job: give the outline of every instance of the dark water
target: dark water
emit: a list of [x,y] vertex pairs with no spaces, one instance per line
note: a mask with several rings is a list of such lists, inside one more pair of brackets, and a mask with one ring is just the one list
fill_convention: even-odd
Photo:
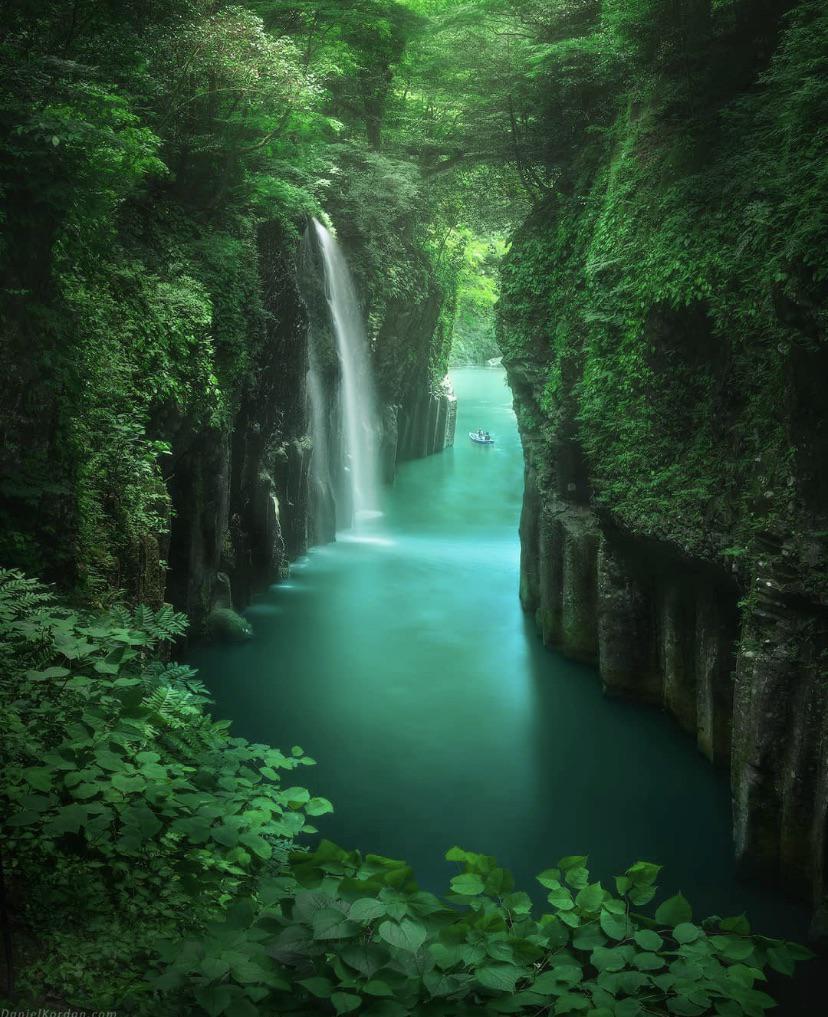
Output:
[[[660,712],[603,698],[595,669],[573,663],[544,649],[521,611],[517,596],[519,547],[517,533],[522,487],[522,456],[508,389],[501,369],[465,369],[453,373],[460,408],[455,449],[403,467],[386,500],[385,514],[369,531],[347,536],[299,561],[289,582],[267,591],[247,612],[256,636],[245,646],[200,648],[191,657],[216,697],[218,714],[234,719],[234,733],[287,748],[298,742],[319,764],[301,773],[315,792],[333,800],[337,813],[318,821],[323,834],[345,845],[409,860],[422,886],[440,892],[455,871],[442,857],[453,843],[497,856],[531,893],[532,876],[567,854],[588,854],[595,875],[610,877],[640,858],[661,863],[664,894],[682,889],[696,907],[696,916],[748,912],[756,926],[773,935],[803,936],[804,914],[771,894],[737,880],[731,857],[728,790],[723,775],[717,774],[670,718]],[[479,426],[490,429],[498,441],[492,448],[471,445],[466,432]]]

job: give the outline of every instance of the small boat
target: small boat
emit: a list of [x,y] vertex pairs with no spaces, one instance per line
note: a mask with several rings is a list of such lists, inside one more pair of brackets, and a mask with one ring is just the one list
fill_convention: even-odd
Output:
[[494,438],[490,436],[487,437],[479,432],[469,432],[469,437],[472,442],[483,445],[494,445]]

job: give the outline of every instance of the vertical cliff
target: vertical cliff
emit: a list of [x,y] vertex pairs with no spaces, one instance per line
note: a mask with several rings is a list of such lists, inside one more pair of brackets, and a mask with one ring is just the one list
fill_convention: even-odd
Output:
[[825,248],[825,231],[814,208],[826,206],[824,151],[811,134],[816,108],[828,110],[822,71],[828,26],[824,11],[806,2],[783,18],[778,9],[738,31],[720,14],[705,27],[708,61],[682,80],[679,62],[665,59],[601,112],[602,126],[583,142],[517,235],[505,264],[498,328],[526,452],[526,490],[522,522],[522,601],[535,616],[545,641],[578,658],[597,662],[606,691],[664,705],[714,762],[731,769],[735,853],[746,868],[811,899],[824,922],[828,808],[826,661],[828,634],[825,459],[828,437],[823,394],[826,381],[825,280],[813,252]]
[[198,426],[185,416],[174,421],[171,434],[171,452],[162,466],[173,509],[169,537],[167,597],[199,626],[213,607],[245,606],[255,588],[286,573],[289,561],[308,547],[308,480],[311,449],[307,436],[305,386],[307,355],[307,316],[296,278],[294,246],[276,223],[259,226],[255,251],[257,312],[251,317],[247,341],[251,356],[233,401],[233,411],[218,425]]
[[[359,291],[358,296],[368,325],[372,364],[378,399],[380,467],[383,482],[392,483],[399,462],[436,453],[453,444],[456,418],[456,401],[447,377],[451,297],[440,285],[422,252],[412,244],[406,245],[400,259],[405,270],[423,284],[423,289],[397,297],[362,243],[356,225],[345,218],[339,232]],[[308,426],[316,434],[310,480],[312,544],[331,541],[347,515],[342,434],[341,372],[332,327],[319,251],[311,231],[306,231],[299,256],[301,292],[309,315],[309,385],[318,387],[317,397],[308,403]],[[322,409],[313,421],[314,403]],[[340,517],[337,521],[337,501],[340,505]]]

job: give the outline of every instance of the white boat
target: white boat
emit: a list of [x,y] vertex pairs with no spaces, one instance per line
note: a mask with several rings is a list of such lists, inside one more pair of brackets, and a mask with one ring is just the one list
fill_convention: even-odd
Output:
[[472,442],[483,445],[494,445],[494,438],[490,437],[492,436],[486,437],[478,432],[469,432],[469,437]]

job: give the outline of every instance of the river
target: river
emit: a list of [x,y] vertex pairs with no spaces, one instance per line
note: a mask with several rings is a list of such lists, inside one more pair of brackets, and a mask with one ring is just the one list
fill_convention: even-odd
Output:
[[[295,563],[290,580],[264,592],[246,612],[255,637],[244,645],[196,647],[190,658],[215,696],[217,715],[233,718],[233,733],[286,748],[299,743],[319,764],[300,774],[316,793],[332,799],[336,812],[317,821],[323,835],[351,847],[409,860],[422,886],[440,892],[457,869],[442,858],[452,844],[493,855],[514,872],[519,886],[531,890],[534,875],[567,854],[588,854],[593,873],[607,878],[641,858],[665,865],[660,884],[666,894],[682,889],[701,915],[747,913],[769,934],[802,936],[804,912],[737,878],[731,856],[728,785],[671,719],[660,711],[604,698],[594,669],[545,650],[517,601],[519,548],[517,532],[522,490],[522,452],[503,369],[469,368],[452,373],[459,406],[456,446],[444,453],[401,466],[396,483],[385,493],[382,518]],[[466,433],[482,425],[497,437],[494,447],[473,446]]]

